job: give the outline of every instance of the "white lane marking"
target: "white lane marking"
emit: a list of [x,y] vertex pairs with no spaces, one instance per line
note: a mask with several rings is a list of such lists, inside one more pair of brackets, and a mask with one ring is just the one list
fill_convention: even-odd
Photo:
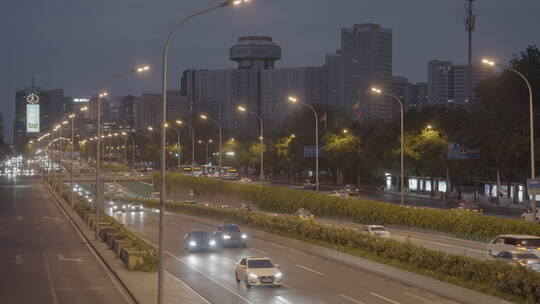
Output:
[[82,262],[82,259],[78,258],[66,258],[62,255],[64,254],[58,254],[57,256],[60,261],[66,261],[80,263]]
[[205,298],[194,290],[184,282],[175,276],[171,273],[165,270],[164,269],[165,273],[167,273],[176,280],[178,281],[190,291],[198,296],[205,302],[208,304],[213,304],[210,302]]
[[430,241],[426,241],[426,242],[437,245],[442,246],[456,248],[468,251],[470,251],[484,254],[486,252],[478,250],[454,245],[442,243]]
[[54,220],[58,221],[61,219],[57,217],[55,217],[43,216],[43,219],[48,220]]
[[24,264],[24,260],[22,255],[16,255],[15,260],[13,262],[18,265],[22,264],[23,262]]
[[293,304],[295,303],[288,301],[290,300],[287,300],[284,298],[280,296],[276,296],[276,300],[277,299],[287,304]]
[[323,274],[324,276],[324,274],[320,272],[305,266],[298,264],[296,264],[296,266],[303,269],[311,272],[322,276]]
[[55,290],[54,283],[53,283],[51,274],[47,259],[45,256],[43,256],[46,272],[49,284],[49,287],[53,303],[56,304],[58,304],[58,301],[57,296]]
[[411,293],[407,292],[403,292],[404,294],[419,300],[427,303],[433,303],[432,301],[427,299]]
[[344,294],[338,294],[338,296],[345,299],[357,304],[365,304],[365,303],[359,300],[353,298]]
[[268,255],[267,254],[266,252],[255,248],[249,247],[249,249],[262,254],[264,255]]
[[378,294],[371,292],[370,294],[374,296],[389,302],[395,304],[402,304],[398,302]]
[[230,292],[247,303],[252,304],[254,304],[253,303],[235,291],[224,285],[218,281],[202,272],[183,261],[182,259],[167,251],[164,251],[166,254],[173,258],[192,269],[196,271],[210,280],[214,282]]

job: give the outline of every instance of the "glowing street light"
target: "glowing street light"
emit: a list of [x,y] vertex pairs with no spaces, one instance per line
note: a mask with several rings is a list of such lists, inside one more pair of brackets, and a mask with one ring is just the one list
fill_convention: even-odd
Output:
[[264,136],[263,125],[263,121],[262,117],[255,113],[247,109],[246,107],[242,106],[238,106],[237,109],[241,112],[246,112],[252,115],[258,119],[260,123],[260,135],[259,137],[261,145],[260,158],[260,179],[261,183],[265,179],[264,172],[264,142],[263,138]]
[[315,120],[315,162],[316,190],[318,193],[319,189],[319,152],[318,131],[318,121],[319,121],[317,113],[315,109],[310,105],[304,102],[299,102],[298,98],[293,96],[289,96],[288,99],[290,102],[294,104],[299,103],[308,108],[313,112]]
[[195,163],[194,159],[195,157],[195,134],[194,129],[190,124],[184,123],[184,122],[180,120],[176,120],[176,124],[180,126],[184,125],[188,127],[190,129],[192,138],[192,163],[191,168],[192,166],[192,173],[193,171],[193,167]]
[[[534,123],[533,100],[533,94],[531,85],[529,81],[525,75],[516,69],[509,66],[504,66],[504,68],[512,72],[520,77],[525,83],[528,89],[529,93],[529,103],[530,125],[530,159],[531,175],[531,179],[534,179],[536,176],[534,150],[535,152],[534,141]],[[537,218],[536,198],[534,194],[532,197],[531,203],[532,215],[535,222]],[[489,66],[501,66],[497,62],[487,59],[482,59],[481,62]]]
[[397,96],[384,92],[380,88],[372,87],[371,90],[374,93],[380,95],[385,95],[391,97],[399,103],[401,111],[400,114],[401,129],[400,140],[401,145],[400,149],[401,167],[400,191],[400,199],[402,206],[404,203],[404,111],[403,104]]
[[[162,126],[160,149],[160,205],[158,232],[158,273],[157,304],[163,304],[164,302],[164,219],[166,196],[165,180],[166,176],[165,172],[166,148],[166,140],[165,127]],[[227,7],[232,5],[237,6],[249,2],[249,0],[227,0],[222,3],[206,9],[199,11],[184,18],[177,23],[172,29],[168,35],[163,48],[162,59],[162,89],[161,120],[163,124],[167,119],[167,74],[168,52],[172,39],[177,31],[186,23],[190,20],[194,18],[221,8]],[[221,161],[220,163],[220,174],[221,172]]]

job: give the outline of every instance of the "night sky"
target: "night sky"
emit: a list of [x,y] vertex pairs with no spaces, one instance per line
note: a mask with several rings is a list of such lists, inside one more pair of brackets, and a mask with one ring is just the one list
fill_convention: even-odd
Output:
[[[139,94],[144,91],[155,92],[160,90],[162,45],[172,26],[187,14],[220,3],[216,0],[0,0],[0,102],[5,121],[5,136],[11,142],[15,90],[31,85],[31,77],[35,75],[37,85],[44,89],[63,88],[67,96],[87,97],[99,88],[106,87],[115,95]],[[228,50],[241,35],[270,35],[282,48],[282,59],[276,67],[317,66],[324,64],[325,54],[335,51],[339,46],[339,29],[357,23],[373,22],[393,29],[393,75],[407,76],[411,82],[426,81],[427,61],[434,59],[445,59],[464,64],[467,59],[467,38],[463,23],[465,0],[252,0],[247,6],[226,8],[194,20],[178,32],[170,51],[170,87],[178,88],[177,80],[182,70],[189,68],[230,68],[235,66],[228,58]],[[477,29],[474,35],[474,57],[488,55],[506,62],[528,45],[535,44],[540,46],[540,0],[476,0]],[[150,64],[154,71],[146,75],[133,75],[110,84],[102,83],[113,75],[144,63]]]

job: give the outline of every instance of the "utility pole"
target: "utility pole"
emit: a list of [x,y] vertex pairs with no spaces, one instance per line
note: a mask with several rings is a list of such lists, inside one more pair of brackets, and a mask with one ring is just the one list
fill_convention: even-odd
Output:
[[473,0],[466,0],[465,9],[466,13],[465,22],[465,28],[468,33],[468,69],[467,82],[468,88],[467,86],[468,101],[470,104],[473,100],[473,80],[472,57],[472,32],[475,31],[475,25],[476,17],[473,13]]

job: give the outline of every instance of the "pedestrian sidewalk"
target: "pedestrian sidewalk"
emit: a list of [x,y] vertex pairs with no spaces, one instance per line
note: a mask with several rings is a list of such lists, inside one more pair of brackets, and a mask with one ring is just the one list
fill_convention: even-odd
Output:
[[[48,189],[56,202],[58,202],[85,239],[95,251],[107,267],[128,292],[135,301],[134,302],[140,304],[152,304],[157,302],[157,273],[152,273],[127,270],[120,259],[117,259],[115,253],[104,243],[100,241],[96,241],[94,232],[87,226],[73,209],[63,199],[59,199],[59,195],[56,193],[44,182],[44,186]],[[209,304],[209,302],[193,290],[181,280],[165,270],[164,276],[165,303],[172,303]]]

